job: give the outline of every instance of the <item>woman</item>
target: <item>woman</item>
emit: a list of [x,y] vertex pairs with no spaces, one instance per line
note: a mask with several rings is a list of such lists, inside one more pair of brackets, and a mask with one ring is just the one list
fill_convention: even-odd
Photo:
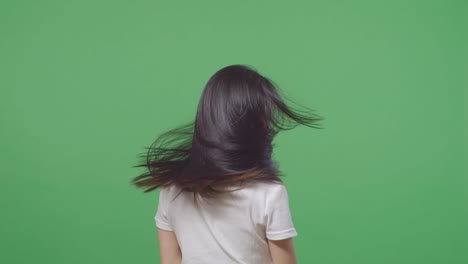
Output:
[[254,264],[270,263],[292,264],[297,262],[293,241],[297,233],[290,214],[287,189],[280,178],[282,173],[271,156],[273,147],[272,141],[279,131],[292,129],[300,124],[315,128],[322,128],[316,125],[322,118],[310,112],[300,112],[291,108],[283,100],[284,96],[272,81],[246,65],[231,65],[218,70],[208,81],[201,96],[194,122],[169,131],[159,136],[144,156],[144,160],[137,167],[146,167],[149,171],[134,178],[133,183],[139,187],[149,186],[145,193],[160,187],[159,205],[155,216],[162,263],[208,264],[212,263],[221,264],[237,263]]

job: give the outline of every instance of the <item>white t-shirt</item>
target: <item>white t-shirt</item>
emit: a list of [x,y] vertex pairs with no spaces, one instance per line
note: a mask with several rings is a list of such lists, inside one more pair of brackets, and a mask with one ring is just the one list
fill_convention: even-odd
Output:
[[[249,185],[243,189],[235,191],[224,197],[204,200],[200,197],[197,208],[193,200],[193,193],[183,192],[173,200],[179,191],[177,186],[164,187],[160,190],[159,203],[155,218],[156,226],[161,229],[175,232],[182,254],[182,264],[228,264],[232,263],[239,264],[271,264],[272,262],[267,240],[279,240],[297,236],[296,230],[293,223],[288,202],[288,194],[286,188],[283,184],[274,183],[256,182]],[[237,188],[234,186],[225,188]]]

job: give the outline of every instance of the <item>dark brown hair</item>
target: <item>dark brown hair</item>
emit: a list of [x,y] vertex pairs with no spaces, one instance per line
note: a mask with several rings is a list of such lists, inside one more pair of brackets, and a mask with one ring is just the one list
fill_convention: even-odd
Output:
[[256,181],[281,182],[282,173],[277,164],[271,157],[273,146],[272,141],[279,131],[292,129],[298,125],[302,125],[321,129],[317,122],[324,119],[310,111],[299,111],[286,104],[283,99],[293,100],[286,97],[273,82],[250,67],[243,65],[232,65],[220,69],[210,78],[205,86],[198,104],[195,121],[181,126],[161,134],[141,157],[141,162],[134,167],[146,167],[148,171],[134,178],[131,183],[139,187],[150,187],[144,191],[148,192],[160,187],[175,185],[188,192],[198,193],[203,197],[210,197],[229,191],[216,189],[212,187],[241,183],[242,184]]

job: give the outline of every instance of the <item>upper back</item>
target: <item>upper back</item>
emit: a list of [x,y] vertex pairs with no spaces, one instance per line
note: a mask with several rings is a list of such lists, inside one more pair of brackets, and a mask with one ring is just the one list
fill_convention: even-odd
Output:
[[[288,196],[285,185],[278,183],[255,182],[242,189],[234,191],[220,198],[206,199],[199,199],[195,204],[193,193],[183,192],[177,196],[180,190],[175,185],[161,189],[158,210],[155,217],[156,223],[159,228],[175,232],[183,257],[183,263],[247,263],[271,263],[271,258],[268,249],[267,239],[276,240],[297,236],[289,209]],[[227,189],[236,188],[237,186],[227,187]]]

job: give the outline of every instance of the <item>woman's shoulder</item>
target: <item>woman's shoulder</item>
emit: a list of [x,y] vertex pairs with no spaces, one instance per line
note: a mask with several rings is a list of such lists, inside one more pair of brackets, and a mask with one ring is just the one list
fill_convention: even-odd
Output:
[[165,197],[170,200],[174,199],[181,190],[178,186],[174,185],[170,185],[166,186],[161,186],[160,191],[161,195]]
[[261,196],[265,198],[266,199],[268,199],[273,196],[280,196],[288,193],[287,192],[286,185],[282,182],[271,182],[257,181],[259,182],[254,182],[247,185],[245,189],[245,191],[250,193],[250,195],[258,197]]
[[252,188],[260,190],[271,191],[278,191],[282,190],[287,188],[283,182],[272,182],[258,181],[251,184]]

